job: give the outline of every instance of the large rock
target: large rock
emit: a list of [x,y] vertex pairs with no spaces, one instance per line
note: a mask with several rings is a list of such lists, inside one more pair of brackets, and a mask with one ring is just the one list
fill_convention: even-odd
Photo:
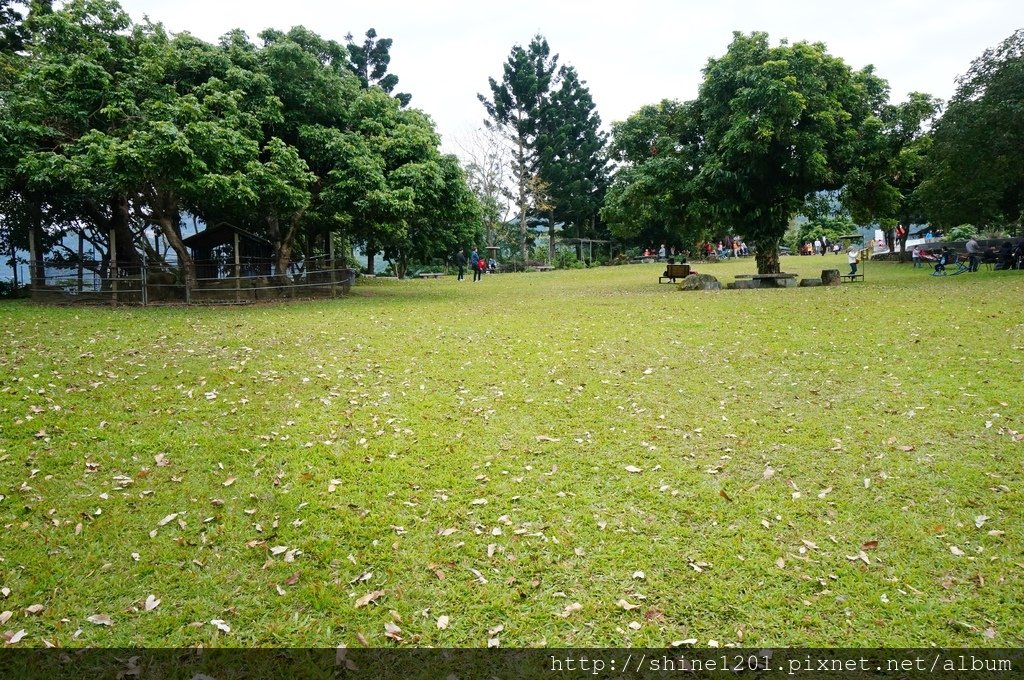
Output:
[[827,286],[839,286],[841,282],[840,273],[838,269],[828,269],[826,270],[822,270],[821,275],[821,284]]
[[799,286],[802,287],[817,287],[822,286],[822,280],[819,278],[805,278],[800,281]]
[[704,290],[721,290],[721,285],[717,278],[711,275],[703,274],[691,274],[685,278],[679,286],[679,290],[685,291]]

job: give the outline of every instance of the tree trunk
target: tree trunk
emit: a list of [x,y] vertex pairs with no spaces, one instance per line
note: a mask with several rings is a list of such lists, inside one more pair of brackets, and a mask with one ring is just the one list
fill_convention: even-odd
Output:
[[119,268],[134,270],[141,270],[142,260],[134,244],[135,236],[131,229],[128,200],[126,195],[118,194],[110,199],[111,220],[110,227],[116,234],[116,261]]
[[10,238],[10,264],[12,271],[13,288],[16,290],[19,284],[18,273],[18,265],[16,253],[16,247],[14,242],[13,229],[12,227]]
[[759,274],[771,274],[780,273],[780,268],[778,248],[779,243],[778,239],[764,241],[759,241],[755,243],[755,259]]
[[375,257],[377,253],[377,247],[372,236],[367,241],[366,251],[367,263],[366,270],[369,275],[375,275]]
[[519,227],[520,235],[520,249],[524,268],[527,261],[527,188],[527,169],[526,165],[524,140],[519,136],[518,141],[519,189],[519,197],[520,219]]

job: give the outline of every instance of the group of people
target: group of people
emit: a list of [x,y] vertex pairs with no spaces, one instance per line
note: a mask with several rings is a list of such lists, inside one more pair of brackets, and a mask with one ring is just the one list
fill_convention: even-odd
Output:
[[839,242],[830,242],[826,235],[816,239],[812,242],[808,241],[803,242],[800,247],[800,255],[819,255],[823,256],[830,252],[837,255],[841,249]]
[[[1004,241],[997,250],[993,245],[983,250],[976,238],[972,237],[965,245],[968,259],[967,266],[967,272],[977,272],[981,263],[985,262],[993,264],[996,270],[1024,269],[1024,240],[1018,241],[1015,246],[1010,240]],[[945,267],[956,262],[957,254],[945,245],[936,255],[915,245],[911,252],[912,260],[914,268],[923,267],[923,261],[934,261],[934,274],[944,271]]]
[[497,261],[492,257],[486,261],[479,253],[475,247],[470,254],[468,260],[463,248],[456,253],[455,262],[458,272],[457,280],[464,280],[464,275],[467,263],[473,271],[473,282],[481,280],[484,273],[487,272],[493,273],[497,271]]

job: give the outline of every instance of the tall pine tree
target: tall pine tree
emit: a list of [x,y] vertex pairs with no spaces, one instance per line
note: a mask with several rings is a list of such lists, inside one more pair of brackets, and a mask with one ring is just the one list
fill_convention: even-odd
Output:
[[513,148],[512,170],[518,191],[520,249],[523,262],[527,260],[527,224],[531,179],[537,165],[536,142],[542,109],[547,101],[557,66],[558,55],[551,55],[549,44],[543,36],[536,35],[526,49],[519,45],[514,46],[504,65],[502,82],[489,78],[491,97],[477,94],[489,117],[485,124],[502,132]]
[[556,216],[575,227],[576,238],[580,238],[584,232],[584,225],[593,221],[602,202],[608,174],[605,150],[607,135],[600,130],[601,120],[589,90],[573,67],[563,66],[559,71],[559,86],[542,106],[536,144],[536,171],[548,188],[549,210],[549,258],[554,259],[554,225]]

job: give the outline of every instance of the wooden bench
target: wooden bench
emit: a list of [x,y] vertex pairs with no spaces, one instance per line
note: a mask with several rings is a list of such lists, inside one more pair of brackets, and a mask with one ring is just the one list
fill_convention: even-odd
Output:
[[673,263],[667,265],[664,274],[658,278],[658,284],[668,282],[675,283],[677,278],[684,279],[691,274],[691,268],[689,264],[685,263]]
[[556,267],[545,265],[536,266],[532,269],[537,272],[542,272],[553,271]]
[[445,276],[445,274],[440,272],[423,272],[418,274],[418,278],[430,278],[434,279],[439,278]]
[[864,279],[864,273],[859,273],[857,274],[842,274],[840,277],[841,280],[845,280],[849,282],[853,282],[858,280],[863,281]]

